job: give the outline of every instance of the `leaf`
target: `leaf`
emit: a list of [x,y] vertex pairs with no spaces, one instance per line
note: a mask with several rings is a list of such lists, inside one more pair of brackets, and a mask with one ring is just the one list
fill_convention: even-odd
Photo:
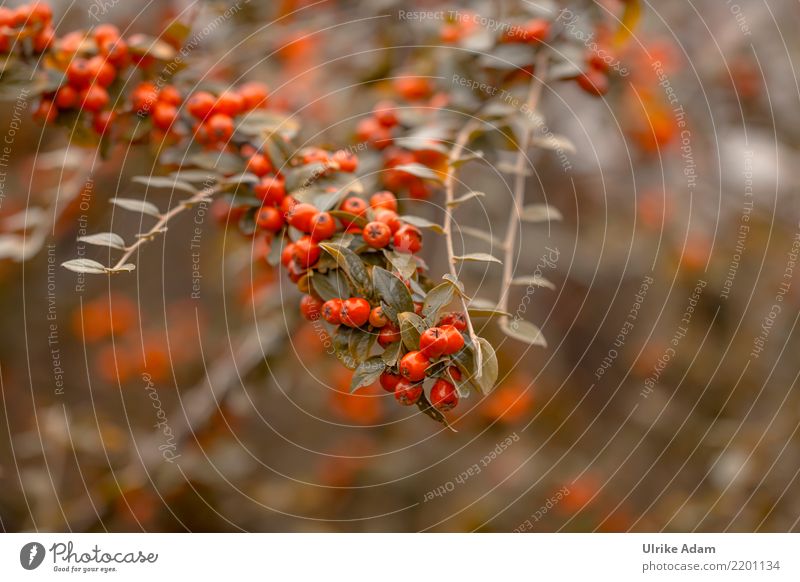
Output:
[[104,232],[102,233],[97,233],[92,235],[82,236],[77,239],[78,241],[87,243],[92,245],[108,247],[120,250],[124,250],[126,247],[124,240],[117,234],[109,232]]
[[186,192],[194,194],[197,189],[189,183],[172,177],[156,176],[137,176],[131,179],[133,182],[145,185],[149,188],[164,188],[176,190],[182,190]]
[[213,170],[223,174],[234,174],[238,172],[242,172],[244,168],[244,164],[241,158],[229,152],[201,152],[191,155],[188,161],[202,169]]
[[350,296],[349,285],[346,279],[339,269],[333,269],[324,274],[316,271],[312,272],[311,283],[314,289],[321,298],[325,301]]
[[528,276],[515,278],[509,283],[512,285],[528,286],[539,287],[543,287],[551,289],[555,289],[555,285],[545,278],[538,275]]
[[370,290],[370,278],[366,266],[356,253],[345,247],[338,245],[327,243],[320,243],[319,246],[334,258],[339,266],[343,269],[353,283],[363,291]]
[[416,227],[421,228],[429,229],[439,234],[444,234],[443,228],[438,224],[421,217],[410,215],[405,215],[400,217],[400,219]]
[[472,253],[465,255],[458,256],[452,257],[456,260],[461,261],[484,262],[492,262],[502,264],[502,261],[491,255],[487,253]]
[[218,174],[200,170],[189,170],[183,170],[171,173],[170,176],[175,179],[191,183],[214,183],[222,177]]
[[370,351],[377,337],[376,333],[371,333],[355,329],[350,337],[349,346],[350,353],[356,362],[361,363],[367,359]]
[[161,218],[161,214],[157,207],[153,204],[142,200],[123,198],[112,198],[109,202],[123,209],[130,211],[149,215],[157,218]]
[[548,136],[533,139],[531,144],[542,148],[557,151],[562,151],[573,154],[577,153],[577,150],[573,142],[564,136],[552,134],[546,135]]
[[399,341],[391,344],[385,348],[380,357],[387,367],[392,367],[396,366],[402,352],[403,343]]
[[420,336],[426,328],[425,322],[420,316],[413,312],[403,312],[398,315],[402,340],[403,343],[408,350],[415,350],[419,349]]
[[504,247],[504,243],[494,237],[490,234],[481,230],[467,226],[459,226],[459,232],[477,239],[482,240],[498,247]]
[[386,365],[380,356],[373,356],[360,364],[356,369],[353,375],[350,387],[350,393],[355,392],[358,388],[372,384],[378,379],[385,369]]
[[349,369],[353,370],[359,365],[350,354],[350,340],[354,329],[343,326],[339,326],[333,336],[333,346],[337,357],[342,364]]
[[414,310],[414,304],[409,290],[400,278],[385,269],[375,266],[372,271],[372,277],[373,285],[380,298],[397,312],[409,312]]
[[474,160],[480,159],[484,159],[485,155],[482,151],[477,151],[465,155],[457,159],[448,161],[449,165],[454,168],[458,168],[467,163]]
[[[477,338],[478,343],[470,345],[454,356],[459,368],[464,374],[463,382],[468,382],[475,388],[485,395],[489,394],[493,389],[498,377],[499,369],[497,358],[494,350],[490,343],[483,338]],[[480,350],[482,361],[480,372],[480,377],[477,377],[475,350]]]
[[510,321],[506,320],[501,322],[500,326],[503,332],[510,337],[529,344],[547,348],[547,343],[542,333],[538,327],[522,319],[514,319]]
[[483,197],[486,195],[482,192],[476,191],[471,191],[455,199],[448,203],[448,207],[454,207],[458,206],[462,203],[477,197]]
[[438,422],[442,423],[454,432],[457,432],[447,421],[444,415],[438,410],[431,405],[427,397],[423,392],[416,404],[422,412]]
[[82,258],[80,259],[75,259],[64,262],[61,266],[71,271],[79,273],[98,274],[103,274],[108,273],[109,269],[97,261]]
[[422,179],[441,181],[442,177],[440,173],[424,165],[417,163],[410,163],[408,164],[402,164],[392,167],[393,170],[407,173]]
[[361,215],[361,216],[350,213],[345,211],[339,210],[331,210],[327,212],[329,212],[332,216],[341,220],[344,222],[354,224],[358,227],[362,228],[366,226],[368,222],[365,216]]
[[453,283],[449,281],[445,281],[429,291],[423,303],[422,315],[431,323],[435,320],[440,310],[452,301],[455,291],[455,287]]
[[405,279],[411,278],[415,273],[417,269],[417,262],[413,254],[407,253],[397,253],[397,252],[384,249],[384,255],[391,264],[394,269]]
[[523,208],[520,214],[520,219],[527,222],[537,222],[561,220],[562,215],[556,208],[542,204],[536,204],[534,205],[528,205]]

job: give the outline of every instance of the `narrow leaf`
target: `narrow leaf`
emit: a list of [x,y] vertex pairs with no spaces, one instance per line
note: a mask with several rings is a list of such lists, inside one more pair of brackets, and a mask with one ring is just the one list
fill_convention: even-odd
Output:
[[75,259],[62,263],[62,267],[74,272],[80,273],[97,274],[104,274],[108,272],[108,268],[96,261],[82,258],[80,259]]
[[491,255],[487,253],[472,253],[467,255],[455,256],[454,259],[460,261],[487,262],[492,262],[502,264],[502,261]]
[[373,356],[360,364],[356,369],[353,375],[350,388],[351,393],[355,392],[358,388],[372,384],[378,379],[385,369],[386,365],[380,356]]
[[423,304],[422,315],[430,322],[435,321],[439,311],[452,301],[455,291],[455,287],[453,283],[449,281],[445,281],[432,289],[427,295]]
[[439,234],[444,234],[443,228],[438,224],[417,216],[409,215],[405,215],[400,217],[404,221],[416,227],[421,228],[429,229]]
[[448,203],[448,207],[454,207],[458,206],[463,203],[474,198],[480,197],[484,197],[485,195],[483,192],[471,191],[459,197]]
[[120,250],[124,250],[126,245],[123,239],[117,234],[109,232],[105,232],[79,237],[78,241],[87,243],[92,245],[108,247]]
[[414,304],[410,292],[402,280],[395,275],[384,269],[377,266],[373,268],[372,277],[374,287],[380,298],[397,312],[409,312],[414,310]]
[[511,285],[529,286],[538,287],[543,287],[551,289],[555,289],[555,285],[551,282],[543,277],[536,275],[532,276],[528,276],[515,278],[511,281]]
[[192,194],[196,192],[196,188],[187,182],[178,179],[173,177],[155,176],[136,176],[131,180],[135,183],[143,184],[150,188],[164,188],[176,190],[182,190]]
[[121,208],[129,211],[143,213],[157,218],[161,218],[161,214],[157,207],[153,204],[142,200],[123,198],[114,198],[109,201],[115,205]]
[[529,205],[524,207],[520,215],[520,219],[527,222],[539,222],[561,220],[562,215],[556,208],[542,204],[537,204],[535,205]]
[[410,163],[408,164],[403,164],[393,167],[393,170],[407,173],[422,179],[441,181],[442,177],[441,174],[426,166],[418,163]]
[[542,333],[538,327],[524,320],[519,319],[515,319],[510,321],[503,321],[500,326],[503,332],[510,337],[529,344],[543,347],[547,347],[547,343]]

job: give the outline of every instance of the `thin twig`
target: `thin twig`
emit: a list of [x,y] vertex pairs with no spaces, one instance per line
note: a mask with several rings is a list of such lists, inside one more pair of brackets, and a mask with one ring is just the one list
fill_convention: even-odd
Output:
[[[449,269],[453,279],[457,280],[456,262],[453,244],[452,229],[452,212],[450,208],[455,196],[455,175],[456,171],[455,164],[460,158],[469,140],[470,135],[479,125],[479,120],[473,118],[459,131],[449,157],[447,174],[444,182],[446,199],[445,204],[446,209],[443,227],[445,237]],[[467,330],[474,349],[475,357],[475,377],[480,379],[482,372],[482,355],[481,348],[470,317],[465,297],[461,293],[460,297],[467,325]]]
[[[526,179],[525,170],[534,130],[526,123],[515,162],[515,180],[513,196],[513,205],[509,214],[509,219],[504,244],[505,254],[503,264],[503,274],[500,299],[498,303],[498,309],[503,312],[507,311],[509,296],[509,292],[514,271],[513,259],[516,248],[516,238],[520,223],[520,218],[524,202]],[[548,67],[548,59],[546,51],[540,51],[535,64],[533,76],[529,88],[527,99],[527,115],[535,114],[543,89]],[[507,321],[507,317],[503,316],[503,321]]]

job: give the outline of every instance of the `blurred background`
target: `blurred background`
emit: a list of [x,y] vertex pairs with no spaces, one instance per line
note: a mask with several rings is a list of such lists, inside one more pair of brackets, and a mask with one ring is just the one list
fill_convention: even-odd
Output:
[[[211,207],[196,208],[140,253],[136,272],[109,277],[79,277],[57,266],[81,252],[78,235],[107,229],[132,236],[141,226],[108,205],[109,198],[143,194],[130,177],[154,171],[153,151],[119,145],[102,160],[94,149],[71,145],[66,131],[36,124],[14,98],[2,103],[0,129],[11,149],[0,160],[0,318],[0,529],[7,531],[795,531],[800,530],[798,349],[798,166],[793,162],[800,142],[796,58],[800,53],[797,2],[643,2],[641,21],[619,58],[627,73],[616,75],[603,99],[587,95],[573,82],[545,86],[541,112],[550,130],[575,146],[535,152],[525,200],[554,205],[564,220],[524,229],[516,271],[541,274],[555,285],[511,298],[549,340],[546,350],[504,339],[488,321],[483,332],[498,349],[502,382],[491,396],[470,395],[451,415],[454,433],[414,410],[402,409],[378,387],[349,394],[350,373],[328,354],[316,328],[298,317],[296,289],[259,259],[260,242],[224,228]],[[353,142],[357,124],[380,99],[392,98],[391,76],[408,71],[435,78],[439,93],[453,92],[452,64],[470,45],[442,40],[442,19],[402,17],[401,11],[469,10],[489,15],[503,2],[281,0],[270,3],[53,1],[56,29],[60,33],[111,21],[127,34],[168,29],[176,19],[191,25],[185,75],[219,84],[255,79],[270,84],[272,103],[304,118],[300,142],[343,147]],[[459,227],[482,228],[501,238],[511,203],[508,179],[496,168],[510,153],[492,152],[495,164],[469,163],[459,175],[463,187],[488,194],[456,215]],[[498,293],[498,267],[470,267],[460,273],[469,290],[490,298]],[[621,1],[531,2],[540,8],[619,14]],[[435,274],[444,268],[443,251],[431,234],[424,255]],[[468,252],[491,252],[491,244],[464,238],[456,242]],[[439,193],[417,211],[440,221]],[[147,199],[166,209],[171,200],[151,191]]]

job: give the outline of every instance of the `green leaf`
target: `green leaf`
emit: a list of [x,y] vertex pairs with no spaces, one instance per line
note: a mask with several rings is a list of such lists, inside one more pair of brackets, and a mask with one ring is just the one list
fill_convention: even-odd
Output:
[[351,393],[355,392],[358,388],[369,385],[375,382],[385,370],[386,366],[381,356],[373,356],[360,364],[356,369],[353,375],[350,388]]
[[470,253],[472,254],[463,255],[454,257],[455,260],[463,261],[482,262],[492,262],[502,264],[502,261],[491,255],[487,253]]
[[442,423],[454,432],[457,432],[447,421],[444,415],[438,410],[431,405],[424,391],[420,398],[416,403],[418,407],[422,412],[438,422]]
[[385,365],[389,367],[393,367],[396,366],[402,353],[403,343],[399,341],[393,343],[386,347],[380,356]]
[[442,175],[434,170],[424,165],[417,163],[410,163],[408,164],[401,164],[391,168],[394,170],[407,173],[419,178],[437,181],[442,181]]
[[338,298],[349,297],[350,293],[349,285],[346,278],[339,269],[331,269],[325,275],[317,271],[312,272],[311,283],[314,289],[321,298],[325,301]]
[[284,172],[286,179],[285,185],[288,192],[299,190],[310,187],[316,181],[322,177],[326,171],[328,167],[325,163],[319,162],[308,164],[290,169]]
[[556,208],[542,204],[537,204],[535,205],[528,205],[523,208],[520,215],[520,219],[527,222],[537,222],[561,220],[562,216]]
[[192,183],[214,183],[222,178],[219,174],[205,171],[203,170],[193,170],[189,169],[171,173],[170,177],[176,180]]
[[[469,382],[469,384],[485,395],[489,394],[493,389],[497,380],[499,369],[497,358],[494,350],[490,343],[483,338],[478,338],[478,343],[469,345],[459,353],[455,355],[455,359],[464,376],[462,383]],[[481,350],[482,361],[480,372],[480,377],[477,377],[476,359],[475,350]]]
[[484,159],[485,155],[482,151],[478,151],[471,153],[454,160],[449,160],[448,164],[454,168],[458,168],[471,161],[480,159]]
[[106,274],[109,270],[109,269],[97,261],[82,258],[80,259],[75,259],[64,262],[61,266],[71,271],[79,273],[96,274]]
[[82,236],[77,239],[78,241],[97,246],[109,247],[120,250],[124,250],[126,247],[124,240],[117,234],[109,232],[105,232],[84,236]]
[[485,193],[476,191],[471,191],[455,199],[448,203],[448,207],[454,207],[458,206],[464,202],[468,201],[474,198],[481,197],[485,197]]
[[407,253],[399,253],[385,249],[384,250],[384,255],[391,264],[394,269],[405,279],[409,279],[416,273],[417,267],[417,262],[413,254]]
[[536,275],[532,276],[527,276],[515,278],[509,283],[512,285],[528,286],[539,287],[543,287],[551,289],[555,289],[555,285],[551,282],[543,277]]
[[341,220],[347,223],[351,223],[361,228],[365,227],[367,225],[368,221],[365,216],[361,215],[361,216],[350,213],[345,211],[339,210],[330,210],[329,212],[332,216]]
[[369,275],[366,266],[356,253],[345,247],[338,245],[327,243],[320,243],[320,247],[333,257],[355,285],[362,291],[366,292],[371,288]]
[[344,326],[339,326],[333,335],[333,346],[337,357],[342,364],[349,369],[353,370],[359,365],[357,363],[350,353],[350,340],[354,330]]
[[432,323],[435,321],[440,310],[449,304],[452,300],[456,289],[453,283],[449,281],[445,281],[430,290],[425,298],[423,305],[422,314],[428,322]]
[[419,349],[420,337],[427,327],[422,317],[413,312],[403,312],[398,315],[402,340],[403,343],[408,350],[415,350]]
[[353,331],[350,337],[349,346],[350,353],[356,362],[360,363],[365,361],[368,357],[369,353],[377,338],[376,334],[363,331],[357,329]]
[[522,319],[504,320],[500,326],[503,332],[510,337],[529,344],[547,348],[547,343],[542,333],[538,327]]
[[174,190],[180,190],[194,194],[197,189],[189,183],[183,181],[172,177],[156,176],[136,176],[131,180],[135,183],[142,184],[150,188],[164,188]]
[[372,279],[374,287],[380,298],[397,312],[409,312],[414,310],[414,304],[410,293],[408,289],[401,279],[392,273],[380,267],[375,266],[372,271]]
[[112,198],[109,202],[123,209],[130,211],[149,215],[157,218],[161,218],[161,214],[157,207],[153,204],[142,200],[123,198]]
[[439,234],[444,234],[443,228],[438,224],[417,216],[409,215],[405,215],[400,217],[400,219],[416,227],[420,228],[429,229]]
[[234,174],[238,172],[242,172],[244,168],[244,163],[240,157],[229,152],[201,152],[191,155],[188,162],[200,168],[207,170],[215,170],[222,174]]

